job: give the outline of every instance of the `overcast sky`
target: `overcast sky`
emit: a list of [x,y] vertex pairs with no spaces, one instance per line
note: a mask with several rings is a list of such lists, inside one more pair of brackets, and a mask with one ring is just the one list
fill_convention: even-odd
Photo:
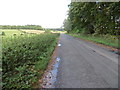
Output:
[[64,20],[67,16],[68,5],[70,2],[70,0],[0,0],[0,25],[25,25],[29,24],[40,25],[45,28],[58,28],[62,26]]

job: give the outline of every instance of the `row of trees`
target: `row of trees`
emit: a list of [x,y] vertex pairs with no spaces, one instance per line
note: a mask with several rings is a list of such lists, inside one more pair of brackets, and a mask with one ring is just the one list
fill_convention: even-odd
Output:
[[99,3],[95,2],[71,2],[70,6],[69,4],[69,10],[68,17],[69,18],[65,19],[64,24],[64,29],[68,31],[70,33],[78,33],[95,34],[110,34],[114,35],[119,34],[120,36],[120,2],[97,2]]
[[21,25],[0,25],[0,29],[29,29],[38,30],[42,30],[42,27],[39,25],[23,25],[25,26]]

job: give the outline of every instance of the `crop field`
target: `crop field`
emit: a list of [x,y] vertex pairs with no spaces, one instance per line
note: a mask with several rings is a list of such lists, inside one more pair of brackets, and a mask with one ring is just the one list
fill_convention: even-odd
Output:
[[38,30],[20,30],[27,33],[31,33],[40,34],[45,32],[46,31]]
[[5,36],[9,37],[15,35],[19,35],[23,33],[19,30],[11,29],[13,30],[9,29],[2,29],[4,30],[0,29],[2,33],[3,31],[5,33],[4,37]]
[[[40,30],[21,30],[28,33],[36,33],[37,34],[46,33],[47,29],[46,31]],[[58,31],[48,30],[49,32],[54,33],[66,33],[66,31]]]
[[27,33],[29,34],[33,33],[31,34],[41,34],[45,32],[46,31],[40,30],[26,30],[28,29],[24,30],[20,29],[21,30],[11,29],[2,29],[4,30],[0,30],[6,34],[3,36],[8,36],[9,37],[14,35],[18,35],[16,36]]
[[[53,33],[37,34],[25,34],[21,35],[21,32],[17,30],[18,31],[12,30],[7,30],[3,32],[5,32],[5,36],[3,36],[2,41],[2,68],[3,74],[2,72],[3,89],[8,88],[32,88],[33,84],[37,83],[40,77],[41,77],[45,70],[50,59],[53,51],[56,45],[59,35],[58,33],[52,34]],[[13,36],[13,34],[16,34],[16,36]]]
[[[29,34],[33,33],[31,34],[41,34],[46,33],[47,29],[46,31],[42,30],[29,30],[25,29],[27,30],[21,29],[17,29],[19,30],[13,29],[2,29],[4,30],[0,29],[0,31],[5,33],[5,37],[6,36],[18,35],[28,33]],[[58,31],[48,30],[49,32],[54,33],[66,33],[66,31]]]

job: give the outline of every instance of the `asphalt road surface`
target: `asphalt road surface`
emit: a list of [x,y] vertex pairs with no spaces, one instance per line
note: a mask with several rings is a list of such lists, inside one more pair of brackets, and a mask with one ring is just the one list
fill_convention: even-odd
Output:
[[110,51],[109,49],[101,47],[92,43],[81,40],[65,34],[61,34],[60,38],[60,42],[61,46],[59,47],[58,56],[60,58],[60,62],[58,70],[57,79],[55,86],[57,88],[118,88],[118,56],[117,54]]

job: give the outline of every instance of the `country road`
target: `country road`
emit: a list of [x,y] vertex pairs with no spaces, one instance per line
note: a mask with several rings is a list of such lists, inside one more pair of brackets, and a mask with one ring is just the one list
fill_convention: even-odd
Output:
[[57,79],[55,86],[57,88],[118,88],[118,56],[116,53],[112,52],[108,49],[103,47],[101,47],[92,43],[81,40],[65,34],[61,34],[60,38],[60,42],[58,42],[62,45],[59,47],[58,54],[59,59],[60,57],[60,62],[58,70]]

